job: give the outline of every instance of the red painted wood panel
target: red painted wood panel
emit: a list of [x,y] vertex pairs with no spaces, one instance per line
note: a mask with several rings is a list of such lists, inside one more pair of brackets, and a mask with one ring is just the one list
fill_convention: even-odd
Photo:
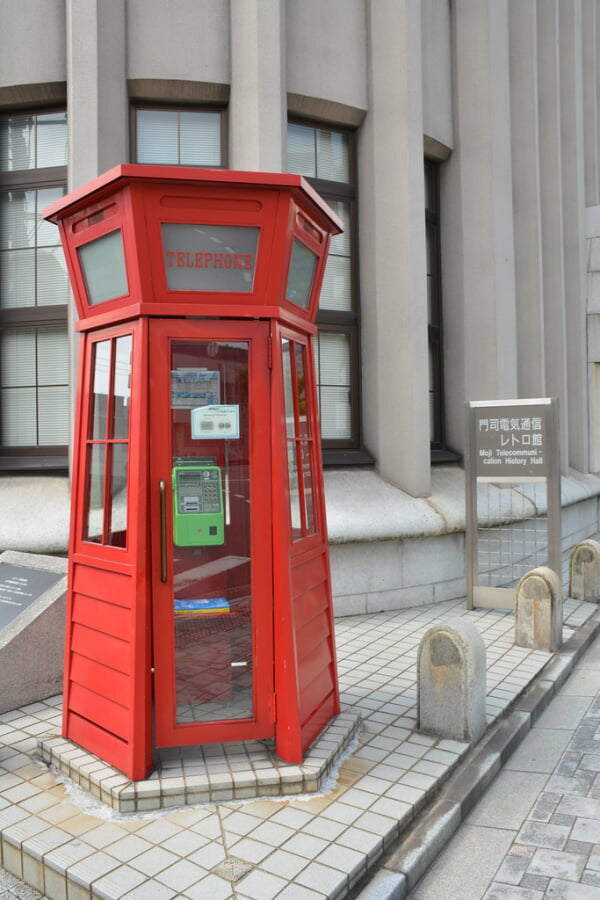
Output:
[[128,708],[104,697],[97,693],[72,682],[70,694],[70,709],[82,717],[87,719],[96,725],[121,738],[127,738],[131,729],[131,714]]
[[129,643],[76,623],[72,627],[71,651],[94,660],[112,668],[127,674],[131,671],[131,647]]
[[73,606],[72,617],[73,621],[109,635],[120,638],[122,640],[129,641],[132,631],[131,615],[129,610],[114,604],[76,593],[73,598]]
[[93,685],[96,692],[110,699],[117,697],[124,703],[130,689],[130,680],[128,676],[116,670],[100,664],[88,658],[72,653],[70,675],[72,682],[89,687]]
[[72,588],[74,592],[98,598],[104,598],[116,605],[128,608],[132,606],[133,579],[128,575],[119,574],[79,563],[75,563],[73,570],[73,584]]

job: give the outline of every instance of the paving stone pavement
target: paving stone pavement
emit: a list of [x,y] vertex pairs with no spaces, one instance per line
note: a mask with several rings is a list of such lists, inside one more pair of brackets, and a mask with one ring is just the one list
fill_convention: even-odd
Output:
[[443,897],[467,900],[600,900],[600,641],[598,637],[486,793],[464,822],[428,872],[408,896],[409,900],[438,900]]
[[[597,606],[566,599],[564,609],[563,648],[555,655],[514,646],[514,614],[496,610],[466,610],[461,600],[412,609],[346,618],[335,622],[342,707],[359,712],[364,726],[360,738],[341,766],[335,783],[321,794],[205,804],[123,817],[89,800],[41,762],[37,753],[38,739],[60,729],[61,697],[57,697],[0,715],[0,867],[38,890],[39,894],[15,880],[0,881],[0,900],[38,900],[43,896],[56,900],[171,900],[176,897],[191,900],[334,900],[357,895],[385,852],[404,834],[414,835],[429,802],[435,803],[441,783],[445,799],[455,772],[461,778],[461,761],[466,760],[469,778],[468,790],[480,796],[487,778],[488,766],[469,765],[469,745],[421,734],[416,729],[416,656],[421,639],[432,624],[457,615],[475,623],[487,647],[487,715],[493,747],[487,742],[488,759],[499,760],[494,724],[503,723],[508,709],[518,725],[515,747],[531,725],[533,708],[554,693],[600,626]],[[400,900],[406,895],[412,876],[396,870],[390,898]],[[548,776],[556,761],[543,746],[537,749]],[[468,900],[461,888],[435,895],[435,899]],[[435,832],[419,852],[439,852]],[[461,799],[453,800],[452,819],[461,822]],[[534,771],[527,778],[541,791]]]

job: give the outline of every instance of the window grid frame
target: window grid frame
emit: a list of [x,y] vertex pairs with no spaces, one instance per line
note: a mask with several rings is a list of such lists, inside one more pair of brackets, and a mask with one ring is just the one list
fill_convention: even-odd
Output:
[[[40,328],[64,326],[68,343],[68,318],[69,304],[37,305],[37,277],[34,277],[34,305],[0,309],[0,332],[22,328],[35,329],[36,358],[35,362],[36,376],[36,410],[40,387],[37,382],[38,374],[37,346]],[[0,444],[0,471],[66,471],[68,467],[68,443],[63,445],[27,445],[19,446]],[[37,206],[39,191],[48,188],[67,188],[68,165],[11,170],[0,170],[0,193],[35,191]],[[2,115],[2,120],[23,117],[33,117],[66,112],[64,107],[37,108],[29,110],[12,110]],[[38,248],[36,243],[35,251],[34,276],[37,276],[38,260]],[[40,421],[36,415],[36,438],[39,442]],[[2,419],[2,394],[0,390],[0,423]],[[8,251],[0,251],[0,265],[3,254]],[[70,375],[66,387],[70,389]]]
[[[145,165],[158,165],[158,163],[138,163],[138,154],[137,112],[141,110],[177,113],[178,119],[177,137],[178,149],[178,157],[180,157],[181,139],[180,114],[184,112],[190,112],[216,114],[220,115],[220,154],[221,160],[220,165],[212,164],[208,165],[200,163],[196,165],[187,162],[184,167],[223,169],[228,168],[228,122],[225,108],[218,103],[213,106],[209,104],[201,105],[194,103],[156,103],[139,101],[131,104],[130,109],[130,130],[131,158],[136,164]],[[182,163],[172,164],[181,167]]]
[[[315,162],[317,158],[317,131],[327,131],[343,134],[347,137],[349,182],[322,179],[318,177],[306,177],[307,182],[317,191],[324,200],[341,201],[348,204],[351,227],[350,244],[350,280],[351,308],[347,311],[318,308],[316,322],[319,331],[340,332],[350,335],[350,395],[349,399],[351,420],[350,436],[346,439],[333,440],[321,437],[323,464],[328,465],[370,464],[374,461],[362,444],[360,333],[361,328],[359,279],[358,212],[356,133],[354,129],[331,125],[313,120],[289,116],[288,125],[297,125],[313,129]],[[317,396],[321,395],[321,384],[317,382]]]

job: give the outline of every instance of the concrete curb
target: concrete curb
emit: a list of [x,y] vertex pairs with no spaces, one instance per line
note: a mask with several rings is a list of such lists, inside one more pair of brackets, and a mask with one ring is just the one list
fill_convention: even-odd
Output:
[[600,631],[600,610],[598,610],[560,647],[535,679],[516,700],[503,717],[493,724],[483,737],[468,753],[440,789],[436,797],[418,818],[413,827],[409,826],[379,862],[367,881],[358,886],[349,896],[359,900],[403,900],[415,886],[459,827],[503,766],[570,675],[578,662]]

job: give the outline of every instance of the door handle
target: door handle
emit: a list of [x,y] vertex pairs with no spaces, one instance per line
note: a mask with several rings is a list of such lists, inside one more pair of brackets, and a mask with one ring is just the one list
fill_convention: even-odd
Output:
[[166,481],[160,480],[159,484],[160,500],[160,572],[161,582],[167,583],[167,539],[166,512],[167,508],[166,497]]

